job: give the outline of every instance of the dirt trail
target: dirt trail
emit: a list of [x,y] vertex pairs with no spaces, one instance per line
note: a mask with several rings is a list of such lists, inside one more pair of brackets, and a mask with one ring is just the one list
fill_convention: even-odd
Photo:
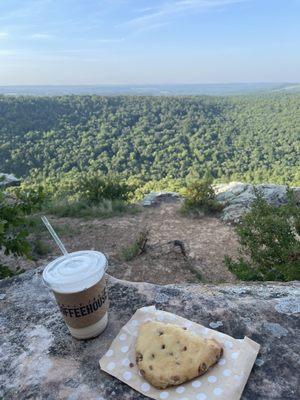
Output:
[[[163,203],[156,207],[144,208],[138,214],[112,218],[87,220],[82,219],[49,217],[50,221],[63,228],[61,236],[69,251],[92,249],[103,251],[109,258],[109,273],[118,278],[133,281],[144,281],[161,284],[174,283],[198,282],[200,278],[207,282],[232,282],[236,280],[223,264],[223,259],[226,254],[233,256],[237,256],[237,240],[232,227],[224,224],[218,218],[210,217],[196,218],[184,217],[179,214],[179,203]],[[122,256],[122,249],[131,245],[136,239],[139,232],[146,228],[150,230],[145,254],[140,255],[129,261],[125,262]],[[29,262],[19,259],[18,263],[21,267],[26,269],[45,264],[59,254],[55,246],[45,235],[53,251],[45,257],[39,259],[35,262]],[[181,241],[184,245],[187,253],[186,257],[182,254],[178,246],[167,245],[168,241]],[[16,260],[12,259],[5,264],[15,264]]]

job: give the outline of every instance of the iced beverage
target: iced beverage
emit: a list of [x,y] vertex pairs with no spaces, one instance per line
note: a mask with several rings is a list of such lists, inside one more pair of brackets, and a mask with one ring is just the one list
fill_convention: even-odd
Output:
[[98,336],[106,327],[108,320],[108,300],[105,273],[107,265],[107,259],[102,253],[94,251],[77,251],[58,258],[48,264],[43,273],[43,279],[45,283],[53,292],[61,312],[72,336],[78,339],[86,339]]

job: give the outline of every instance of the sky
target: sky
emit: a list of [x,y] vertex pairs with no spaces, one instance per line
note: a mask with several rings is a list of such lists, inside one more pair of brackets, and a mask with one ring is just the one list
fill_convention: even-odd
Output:
[[300,0],[0,0],[0,85],[84,85],[107,84],[165,84],[198,83],[265,82],[300,82]]

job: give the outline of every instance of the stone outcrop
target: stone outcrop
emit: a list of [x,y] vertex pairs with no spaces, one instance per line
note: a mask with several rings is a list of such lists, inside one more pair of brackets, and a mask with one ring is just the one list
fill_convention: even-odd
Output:
[[263,184],[255,185],[238,182],[232,182],[228,184],[215,185],[216,199],[225,204],[222,214],[222,219],[226,222],[238,222],[241,216],[250,209],[252,203],[255,198],[255,189],[257,189],[268,203],[277,206],[285,203],[287,199],[286,195],[287,187],[283,185],[269,184]]
[[172,312],[213,328],[237,338],[242,338],[246,335],[261,344],[261,350],[242,397],[243,400],[295,400],[300,398],[298,380],[299,374],[300,294],[299,283],[282,284],[248,284],[230,285],[226,284],[217,286],[205,284],[159,286],[145,283],[132,283],[109,278],[109,292],[110,302],[109,325],[102,335],[92,340],[78,341],[70,336],[57,308],[53,295],[42,285],[41,268],[0,282],[1,335],[0,398],[21,400],[30,399],[56,400],[61,399],[92,400],[143,400],[143,396],[99,369],[98,360],[106,352],[117,333],[137,309],[143,306],[155,304],[157,308]]
[[[224,222],[233,223],[238,223],[242,215],[250,209],[252,203],[255,198],[255,189],[259,190],[268,203],[277,206],[286,203],[286,196],[287,186],[283,185],[277,185],[270,183],[265,183],[258,185],[253,185],[248,183],[236,182],[232,182],[228,183],[223,183],[214,186],[217,200],[224,204],[224,208],[221,214],[221,218]],[[182,198],[178,193],[172,192],[152,192],[146,195],[141,202],[141,206],[155,206],[160,204],[163,202],[174,202],[178,201]],[[293,187],[292,189],[299,204],[300,204],[300,187]]]
[[142,206],[154,206],[158,205],[162,202],[171,202],[178,201],[181,197],[178,193],[174,192],[162,191],[158,192],[151,192],[145,196],[141,203]]
[[[220,184],[213,186],[216,193],[216,199],[225,206],[221,214],[221,218],[224,222],[235,223],[239,222],[242,215],[250,209],[252,203],[255,198],[255,191],[256,189],[260,191],[267,202],[272,205],[279,206],[287,201],[287,186],[283,185],[269,184],[261,184],[255,185],[238,182],[233,182],[226,184]],[[174,202],[178,201],[182,198],[178,193],[172,192],[152,192],[145,196],[141,203],[144,206],[153,206],[158,205],[163,202]],[[299,204],[300,204],[300,187],[294,187],[292,189]]]
[[4,188],[12,186],[19,186],[21,182],[21,180],[17,178],[12,174],[10,174],[0,173],[0,188]]

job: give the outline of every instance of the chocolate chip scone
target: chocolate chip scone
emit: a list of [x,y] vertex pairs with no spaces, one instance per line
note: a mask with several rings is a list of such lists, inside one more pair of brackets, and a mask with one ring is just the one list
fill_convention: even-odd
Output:
[[145,379],[155,387],[160,389],[164,389],[169,386],[179,385],[205,373],[208,369],[218,361],[222,355],[223,349],[221,345],[214,339],[206,339],[190,332],[184,328],[171,324],[166,324],[158,322],[147,322],[140,327],[139,333],[136,344],[136,361],[142,375]]

